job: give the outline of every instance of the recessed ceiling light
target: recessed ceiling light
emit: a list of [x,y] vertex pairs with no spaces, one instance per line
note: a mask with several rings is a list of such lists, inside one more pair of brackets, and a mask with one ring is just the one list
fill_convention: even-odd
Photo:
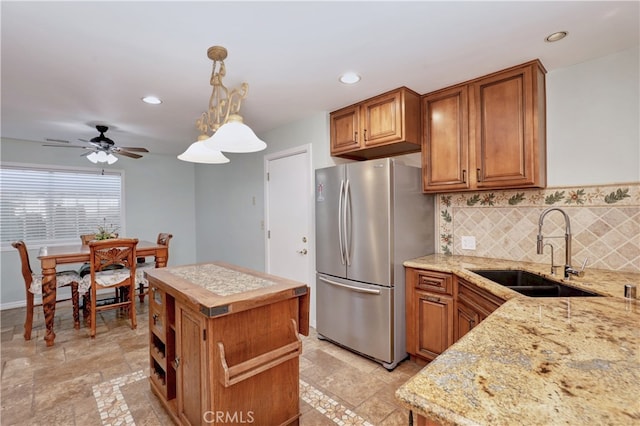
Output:
[[157,105],[162,103],[162,100],[154,96],[146,96],[140,99],[144,102],[148,104]]
[[555,32],[551,34],[545,38],[545,41],[550,42],[555,42],[560,40],[564,38],[568,35],[568,31],[558,31],[560,32]]
[[339,81],[345,84],[354,84],[360,81],[361,77],[357,74],[354,72],[346,72],[339,77]]

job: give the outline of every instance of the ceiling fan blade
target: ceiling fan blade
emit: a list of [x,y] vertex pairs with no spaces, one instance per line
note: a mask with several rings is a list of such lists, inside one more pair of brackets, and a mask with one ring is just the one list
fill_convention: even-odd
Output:
[[149,152],[148,149],[141,147],[117,147],[117,149],[122,150],[124,150],[132,152],[143,152],[147,153]]
[[67,148],[72,148],[89,149],[93,150],[93,148],[86,147],[82,146],[74,145],[62,145],[46,144],[41,145],[44,146],[50,147]]
[[120,150],[120,151],[117,152],[118,155],[121,155],[136,159],[141,158],[142,158],[142,155],[136,154],[129,152]]
[[67,140],[57,139],[49,138],[44,139],[48,142],[63,143],[67,143],[65,144],[71,143]]

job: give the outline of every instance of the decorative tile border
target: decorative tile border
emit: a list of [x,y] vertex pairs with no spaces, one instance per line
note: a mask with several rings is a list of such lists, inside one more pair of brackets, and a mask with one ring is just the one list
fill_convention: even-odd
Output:
[[341,426],[373,426],[373,425],[349,409],[348,409],[320,391],[302,380],[300,380],[300,397],[306,402],[335,423]]
[[139,371],[98,384],[93,386],[93,393],[95,398],[102,423],[105,426],[135,425],[134,421],[127,404],[121,391],[121,387],[147,378],[141,369]]
[[[638,216],[640,209],[640,183],[619,184],[520,190],[478,191],[471,192],[439,194],[436,199],[437,209],[438,252],[446,254],[462,254],[507,258],[511,260],[535,260],[535,255],[524,252],[514,245],[512,252],[506,249],[494,256],[495,250],[489,250],[489,246],[496,248],[497,242],[508,243],[513,240],[504,240],[506,234],[522,236],[521,247],[527,247],[526,242],[530,239],[541,210],[550,207],[557,207],[571,210],[572,229],[590,228],[603,223],[615,230],[608,235],[599,235],[600,229],[596,229],[593,235],[584,238],[584,244],[579,247],[583,255],[599,260],[599,267],[617,270],[636,270],[640,268],[640,226]],[[463,235],[475,235],[480,234],[486,249],[485,253],[464,251],[455,243]],[[509,228],[508,224],[518,229]],[[619,236],[626,235],[626,240]],[[613,217],[620,218],[617,222]]]
[[[93,386],[93,392],[103,426],[136,425],[121,391],[122,387],[147,378],[141,369],[139,371],[98,384]],[[357,414],[339,403],[304,381],[300,379],[300,397],[319,412],[338,425],[343,426],[374,426]]]

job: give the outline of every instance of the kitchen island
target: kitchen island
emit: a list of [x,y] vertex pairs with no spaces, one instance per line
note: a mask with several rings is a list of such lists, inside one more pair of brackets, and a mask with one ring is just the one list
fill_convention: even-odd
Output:
[[309,335],[309,288],[301,283],[223,263],[205,263],[150,270],[145,272],[150,288],[149,324],[150,332],[150,383],[151,389],[177,424],[186,425],[213,425],[247,423],[262,424],[297,424],[299,416],[299,357],[303,348],[298,334]]
[[543,275],[548,271],[548,265],[458,256],[433,255],[405,262],[405,266],[455,274],[506,300],[504,304],[397,390],[396,399],[418,416],[417,424],[499,425],[516,424],[540,425],[563,424],[637,424],[640,420],[640,329],[640,305],[637,300],[622,299],[624,283],[639,283],[640,274],[590,270],[583,277],[562,282],[611,297],[532,298],[524,296],[472,273],[471,269],[523,269]]

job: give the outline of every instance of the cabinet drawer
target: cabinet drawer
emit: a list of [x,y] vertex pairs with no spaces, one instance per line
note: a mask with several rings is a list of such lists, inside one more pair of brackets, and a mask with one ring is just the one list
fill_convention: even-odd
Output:
[[431,292],[452,295],[453,281],[452,274],[431,271],[427,272],[418,272],[418,279],[416,283],[416,288],[417,288]]

